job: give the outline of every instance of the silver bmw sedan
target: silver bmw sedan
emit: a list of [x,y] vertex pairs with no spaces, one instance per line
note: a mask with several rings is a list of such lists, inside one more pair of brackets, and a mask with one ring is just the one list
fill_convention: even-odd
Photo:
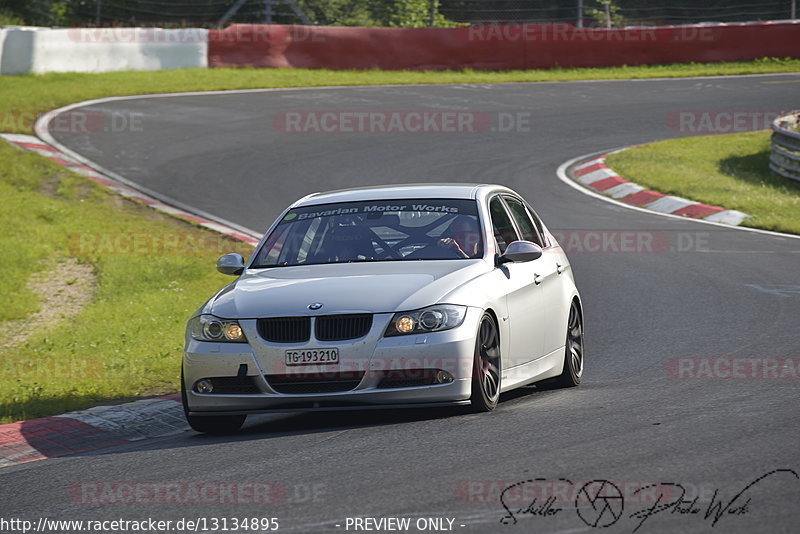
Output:
[[187,326],[182,375],[182,397],[187,420],[196,431],[215,433],[234,432],[253,413],[464,405],[476,411],[491,411],[504,391],[543,381],[555,386],[576,386],[581,382],[584,366],[583,309],[566,254],[522,196],[503,186],[468,184],[420,184],[353,189],[308,195],[287,208],[270,227],[247,262],[240,254],[226,254],[216,263],[219,271],[237,277],[194,313]]

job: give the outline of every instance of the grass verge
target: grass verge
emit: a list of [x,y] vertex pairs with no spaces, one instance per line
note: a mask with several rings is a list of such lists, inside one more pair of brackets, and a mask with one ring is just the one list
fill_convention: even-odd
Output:
[[746,226],[796,234],[800,234],[800,184],[774,174],[769,170],[770,132],[751,132],[746,133],[666,140],[627,150],[609,157],[607,162],[617,173],[639,184],[661,192],[744,212],[752,216],[742,223]]
[[[0,321],[17,329],[12,336],[0,337],[0,423],[55,414],[104,402],[177,390],[184,324],[189,313],[228,279],[216,273],[211,265],[220,253],[244,246],[113,195],[35,154],[22,152],[0,141],[0,244],[5,252],[0,257],[0,294],[4,299]],[[194,69],[148,72],[121,72],[98,74],[52,74],[3,77],[0,102],[0,132],[30,134],[37,114],[84,100],[111,96],[193,91],[343,85],[535,82],[783,73],[800,71],[800,59],[767,59],[749,62],[496,72],[339,71],[288,69]],[[25,318],[37,312],[41,299],[25,285],[34,271],[48,273],[52,266],[71,259],[93,268],[96,284],[92,300],[76,314],[25,333]],[[144,246],[131,251],[131,239],[137,237]],[[25,340],[8,344],[6,337]]]
[[97,74],[63,73],[3,77],[0,104],[0,131],[7,133],[30,133],[34,119],[38,114],[76,102],[111,96],[194,91],[346,85],[547,82],[611,79],[675,78],[680,77],[800,72],[800,59],[765,58],[754,61],[718,63],[700,63],[621,67],[490,72],[469,70],[436,72],[404,71],[341,71],[298,69],[192,69],[146,72],[117,72]]
[[[252,250],[243,245],[122,198],[33,153],[24,152],[0,140],[0,247],[4,252],[0,257],[0,294],[4,295],[0,316],[7,326],[14,319],[18,327],[0,338],[0,423],[54,414],[120,398],[177,391],[184,325],[189,315],[215,290],[231,279],[215,272],[213,262],[224,250]],[[31,332],[25,332],[25,317],[37,312],[40,300],[25,285],[34,271],[46,277],[55,265],[71,258],[94,269],[96,285],[93,297],[76,315],[66,317]],[[8,343],[11,337],[25,338],[22,342]]]

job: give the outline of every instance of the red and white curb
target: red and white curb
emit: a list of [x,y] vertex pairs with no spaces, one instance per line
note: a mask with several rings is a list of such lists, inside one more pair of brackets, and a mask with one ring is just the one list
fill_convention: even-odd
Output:
[[[184,416],[179,394],[164,396],[113,406],[101,406],[66,414],[0,425],[0,468],[50,458],[89,451],[149,438],[160,437],[185,432],[189,427]],[[70,170],[78,173],[126,198],[137,201],[170,215],[255,246],[259,240],[257,235],[192,213],[156,199],[93,168],[35,136],[15,134],[0,134],[0,138],[19,148],[37,153]]]
[[23,149],[35,152],[68,169],[78,173],[126,198],[143,203],[155,209],[183,220],[188,221],[209,229],[255,246],[259,240],[257,236],[248,234],[238,229],[204,217],[200,217],[186,210],[175,207],[152,197],[97,170],[77,160],[68,154],[34,136],[17,134],[0,134],[1,138],[13,145]]
[[56,416],[0,425],[0,468],[18,464],[89,451],[145,439],[172,435],[188,431],[189,427],[184,416],[179,393],[113,406],[100,406]]
[[607,153],[580,164],[572,169],[572,175],[575,181],[604,195],[628,204],[652,211],[736,226],[749,216],[742,212],[704,204],[679,197],[666,195],[653,190],[649,190],[620,176],[606,165]]

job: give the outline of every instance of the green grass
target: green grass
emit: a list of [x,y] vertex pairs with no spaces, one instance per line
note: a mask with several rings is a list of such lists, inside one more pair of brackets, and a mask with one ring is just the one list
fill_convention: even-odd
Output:
[[[227,242],[211,251],[201,247],[145,253],[119,254],[71,246],[86,231],[114,236],[131,234],[157,236],[180,234],[186,240],[206,240],[215,235],[122,199],[34,154],[22,152],[0,141],[0,270],[0,294],[4,300],[0,313],[0,326],[16,325],[39,308],[38,296],[25,288],[31,273],[44,270],[70,256],[92,266],[98,280],[94,299],[77,315],[53,326],[31,333],[23,345],[0,347],[0,422],[29,419],[138,396],[176,391],[186,317],[219,287],[231,280],[215,272],[213,262],[223,249],[250,251],[238,243]],[[3,76],[0,87],[0,132],[30,134],[36,115],[69,104],[100,97],[168,92],[341,85],[529,82],[756,74],[800,71],[800,59],[766,59],[752,62],[498,72],[336,71],[292,69],[193,69],[169,71]],[[764,162],[764,154],[736,151],[725,168],[745,169],[747,176],[755,176],[750,156]],[[636,159],[645,148],[619,155],[620,161]],[[756,214],[746,201],[744,205],[723,205]],[[767,189],[778,189],[766,176]],[[775,224],[765,216],[758,218],[764,224]],[[716,197],[709,202],[725,203]]]
[[9,133],[29,133],[36,114],[81,101],[109,96],[192,91],[343,85],[477,83],[529,82],[672,77],[778,73],[800,71],[800,60],[766,58],[752,62],[704,63],[602,68],[537,70],[492,72],[471,70],[435,72],[405,71],[341,71],[298,69],[192,69],[146,72],[120,72],[96,74],[82,74],[76,73],[15,76],[3,76],[0,92],[0,130]]
[[769,170],[770,132],[747,133],[676,139],[658,142],[627,150],[609,157],[607,163],[619,174],[639,184],[665,193],[744,212],[752,216],[743,222],[743,226],[800,234],[800,184],[774,174]]
[[[177,391],[184,327],[190,313],[216,290],[232,279],[217,273],[212,264],[219,255],[217,248],[248,251],[247,247],[119,197],[37,155],[24,152],[0,141],[0,249],[0,270],[1,320],[20,319],[38,310],[38,296],[24,289],[31,272],[46,270],[67,256],[92,266],[98,279],[94,299],[77,315],[42,331],[32,332],[26,342],[18,346],[0,348],[0,423],[75,410],[113,399]],[[181,240],[167,247],[147,246],[143,253],[121,253],[121,247],[103,249],[97,231],[113,238],[132,235],[153,237],[176,236]],[[219,247],[202,245],[204,241],[212,245],[225,240]],[[81,242],[81,232],[93,232]]]

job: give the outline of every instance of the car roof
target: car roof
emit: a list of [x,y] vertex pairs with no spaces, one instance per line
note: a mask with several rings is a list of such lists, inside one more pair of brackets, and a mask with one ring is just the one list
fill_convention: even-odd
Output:
[[297,201],[292,207],[343,202],[378,200],[429,198],[468,199],[477,199],[480,191],[486,189],[511,191],[502,186],[488,184],[466,183],[421,183],[417,184],[383,185],[336,190],[327,192],[313,193]]

